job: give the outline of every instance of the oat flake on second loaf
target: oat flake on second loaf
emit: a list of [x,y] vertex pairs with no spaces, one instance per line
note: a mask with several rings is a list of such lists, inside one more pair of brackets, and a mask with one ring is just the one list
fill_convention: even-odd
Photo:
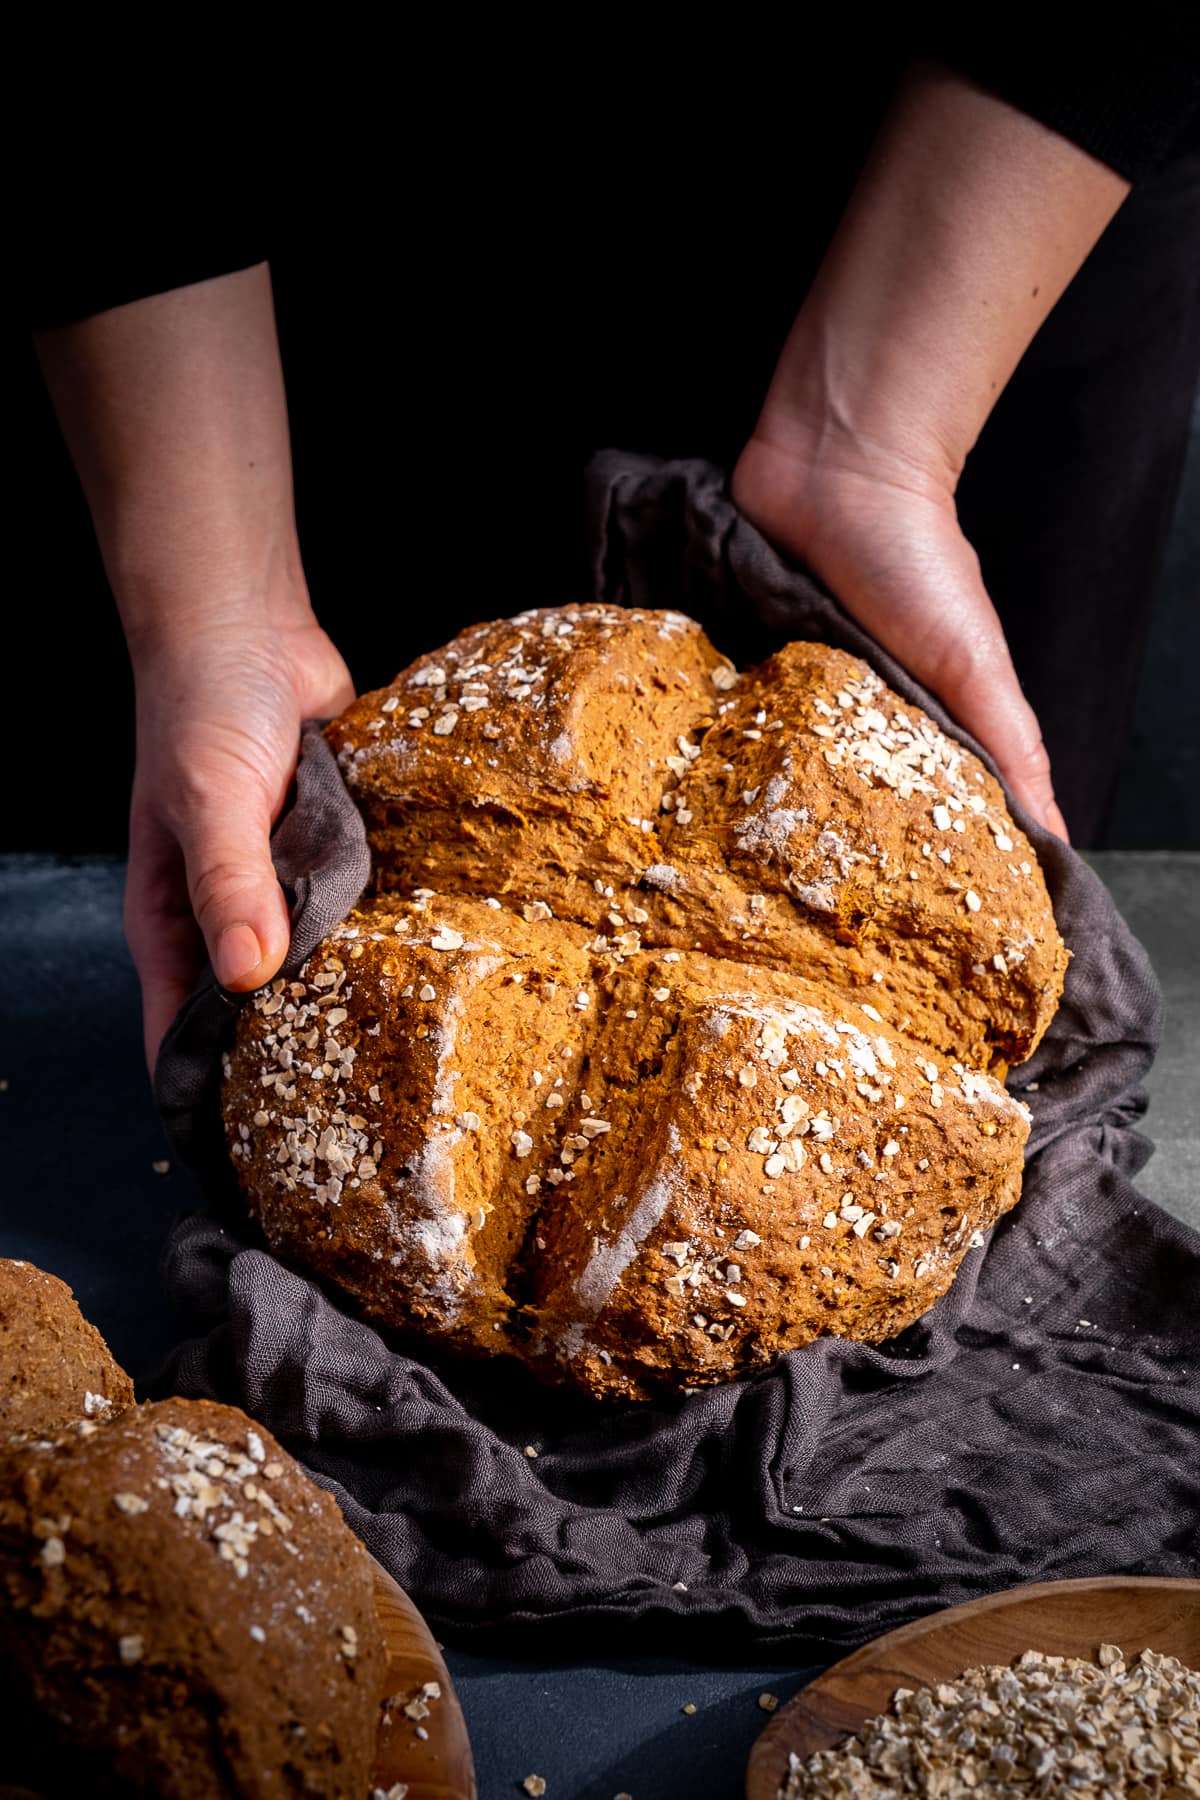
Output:
[[341,1288],[370,1319],[469,1354],[510,1350],[543,1374],[603,1394],[634,1396],[746,1374],[825,1332],[879,1342],[921,1315],[948,1285],[969,1245],[1018,1197],[1027,1116],[996,1079],[1036,1045],[1056,1006],[1066,959],[1035,857],[982,765],[850,655],[795,643],[741,677],[682,615],[590,606],[535,613],[471,630],[351,707],[327,732],[368,828],[374,868],[369,894],[291,981],[278,981],[243,1010],[223,1085],[227,1136],[243,1192],[273,1248]]

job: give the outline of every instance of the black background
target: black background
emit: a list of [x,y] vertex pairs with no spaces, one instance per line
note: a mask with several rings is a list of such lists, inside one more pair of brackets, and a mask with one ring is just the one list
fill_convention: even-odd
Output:
[[[608,445],[732,461],[750,428],[785,331],[834,227],[902,58],[883,44],[846,79],[805,90],[751,52],[745,65],[711,60],[685,83],[654,63],[598,85],[461,93],[405,168],[348,159],[312,119],[252,195],[272,267],[290,408],[301,541],[314,603],[363,689],[472,620],[585,595],[580,475],[590,449]],[[1194,724],[1200,663],[1200,513],[1194,462],[1163,563],[1200,340],[1200,158],[1140,187],[1042,334],[994,414],[964,479],[960,505],[1056,763],[1069,823],[1085,844],[1200,847],[1200,773]],[[22,778],[10,783],[0,849],[121,850],[132,757],[132,687],[111,596],[27,336],[14,331],[8,345],[16,395],[11,441],[19,446],[7,711]],[[1114,809],[1108,789],[1124,741]]]

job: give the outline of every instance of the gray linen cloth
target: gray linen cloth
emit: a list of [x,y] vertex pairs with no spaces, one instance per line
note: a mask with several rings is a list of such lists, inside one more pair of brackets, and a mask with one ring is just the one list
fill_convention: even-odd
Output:
[[[1124,1572],[1196,1575],[1200,1561],[1200,1238],[1141,1197],[1132,1182],[1151,1150],[1134,1128],[1145,1107],[1138,1087],[1160,1035],[1160,999],[1150,965],[1100,882],[1075,854],[1017,811],[1040,856],[1072,960],[1061,1010],[1036,1054],[1011,1079],[1034,1113],[1022,1201],[967,1258],[950,1293],[899,1338],[877,1348],[826,1337],[759,1376],[661,1405],[601,1406],[540,1388],[507,1361],[469,1368],[406,1354],[264,1248],[235,1197],[215,1107],[221,1050],[236,1008],[210,981],[189,1001],[165,1043],[157,1078],[160,1104],[179,1153],[203,1173],[212,1205],[177,1228],[166,1253],[166,1278],[199,1332],[173,1356],[162,1386],[237,1402],[268,1425],[337,1497],[351,1525],[438,1625],[453,1630],[536,1627],[540,1643],[556,1628],[637,1627],[691,1645],[715,1629],[788,1641],[789,1653],[816,1656],[851,1647],[922,1612],[1027,1580]],[[792,637],[825,640],[863,656],[897,691],[969,743],[941,708],[808,577],[787,565],[731,506],[720,471],[698,461],[666,463],[607,452],[588,471],[597,599],[691,611],[739,661]],[[306,730],[294,809],[275,836],[276,866],[295,899],[292,969],[357,899],[369,871],[362,826],[319,731]]]

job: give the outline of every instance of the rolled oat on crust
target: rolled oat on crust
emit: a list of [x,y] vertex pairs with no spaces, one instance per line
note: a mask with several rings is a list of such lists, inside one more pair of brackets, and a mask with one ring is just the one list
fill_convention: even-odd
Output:
[[27,1261],[0,1258],[0,1439],[8,1435],[51,1432],[86,1418],[99,1422],[115,1416],[134,1402],[132,1380],[114,1359],[99,1332],[83,1317],[69,1285]]
[[824,1333],[881,1341],[921,1315],[945,1289],[971,1243],[1018,1199],[1027,1116],[995,1078],[1033,1047],[1054,1011],[1066,958],[1034,856],[981,765],[850,656],[797,644],[741,678],[681,615],[578,606],[473,628],[346,712],[327,732],[367,820],[375,868],[369,896],[291,981],[278,980],[245,1007],[225,1070],[223,1113],[243,1193],[274,1248],[343,1290],[369,1318],[455,1350],[512,1354],[598,1394],[635,1397],[744,1375]]
[[129,1410],[110,1424],[0,1447],[0,1686],[7,1718],[21,1718],[19,1774],[55,1792],[150,1794],[172,1800],[311,1796],[326,1800],[359,1800],[367,1792],[385,1664],[369,1559],[336,1507],[274,1440],[235,1408],[175,1399]]

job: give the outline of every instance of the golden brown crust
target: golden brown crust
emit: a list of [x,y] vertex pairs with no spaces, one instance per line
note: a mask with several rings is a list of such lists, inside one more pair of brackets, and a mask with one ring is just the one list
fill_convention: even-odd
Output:
[[874,1002],[888,1019],[943,1053],[1002,1070],[1030,1055],[1058,1005],[1066,959],[1034,850],[1008,814],[1001,788],[979,762],[917,709],[906,705],[860,660],[824,646],[795,642],[745,678],[680,780],[663,832],[664,859],[678,868],[685,893],[693,869],[715,889],[704,920],[715,941],[734,949],[748,931],[757,959],[802,969],[811,957],[814,927],[827,941],[818,958],[825,977],[843,987],[882,977]]
[[82,1316],[69,1285],[28,1262],[0,1258],[0,1436],[51,1432],[83,1419],[112,1417],[134,1402],[133,1382],[112,1356],[99,1332]]
[[273,1439],[235,1408],[174,1400],[129,1410],[112,1424],[5,1447],[0,1458],[0,1677],[23,1722],[24,1773],[57,1790],[67,1777],[88,1778],[86,1791],[154,1794],[176,1800],[307,1795],[361,1800],[367,1790],[385,1662],[367,1554],[343,1523],[338,1509]]
[[537,897],[540,885],[528,861],[535,856],[557,889],[577,892],[575,910],[558,903],[556,913],[589,921],[596,910],[595,881],[624,886],[640,877],[676,741],[714,719],[712,673],[729,669],[694,622],[679,614],[593,606],[533,612],[466,630],[445,649],[420,659],[386,689],[362,696],[326,732],[367,822],[379,887],[407,893],[419,886],[513,893],[512,876],[521,884],[520,898]]
[[975,1233],[1017,1200],[1026,1115],[989,1074],[934,1062],[927,1048],[893,1030],[866,997],[848,1006],[793,974],[688,952],[603,947],[532,903],[529,920],[477,901],[427,895],[412,903],[386,898],[349,916],[293,982],[278,981],[246,1008],[225,1079],[226,1132],[244,1190],[273,1246],[342,1288],[371,1319],[477,1355],[509,1348],[545,1373],[569,1376],[596,1393],[644,1394],[657,1384],[696,1385],[755,1368],[828,1330],[879,1340],[917,1318],[946,1286]]
[[[681,616],[579,606],[476,627],[353,706],[327,732],[369,827],[377,890],[410,893],[416,888],[548,902],[556,917],[603,928],[610,912],[643,913],[642,938],[800,970],[845,992],[882,976],[876,1002],[886,1018],[942,1052],[1001,1073],[1033,1052],[1057,1006],[1067,959],[1033,849],[1008,814],[1000,788],[977,759],[894,693],[859,659],[822,645],[793,643],[741,678]],[[453,702],[469,686],[489,689],[486,706],[465,714]],[[546,674],[511,687],[509,671],[532,676],[545,661]],[[441,718],[455,721],[446,736],[432,735]]]
[[225,1084],[225,1122],[243,1189],[272,1244],[341,1288],[372,1318],[461,1350],[510,1349],[544,1373],[569,1376],[593,1392],[634,1395],[743,1373],[826,1331],[877,1341],[919,1316],[948,1284],[972,1237],[1018,1198],[1026,1115],[989,1076],[1029,1053],[1054,1012],[1066,959],[1036,860],[983,767],[856,659],[819,645],[794,644],[741,678],[681,616],[578,606],[476,627],[354,705],[327,730],[372,840],[374,893],[290,984],[278,983],[243,1013]]
[[989,1074],[935,1064],[924,1048],[888,1028],[871,1005],[832,1009],[823,989],[769,972],[682,953],[674,966],[653,955],[635,958],[615,997],[617,1011],[648,1009],[666,1016],[665,1052],[655,1082],[628,1087],[625,1118],[612,1094],[605,1105],[624,1141],[541,1223],[549,1278],[540,1285],[534,1353],[593,1391],[638,1396],[664,1381],[693,1387],[753,1371],[827,1332],[877,1343],[921,1317],[949,1284],[967,1251],[1018,1197],[1027,1116]]
[[477,902],[382,901],[331,933],[294,982],[278,981],[253,998],[227,1066],[225,1117],[230,1149],[244,1187],[271,1243],[357,1297],[369,1314],[389,1324],[408,1322],[473,1345],[510,1311],[505,1279],[536,1208],[526,1190],[527,1160],[512,1156],[511,1132],[525,1127],[539,1145],[553,1120],[534,1112],[538,1080],[579,1071],[578,997],[590,979],[581,930],[532,921]]

